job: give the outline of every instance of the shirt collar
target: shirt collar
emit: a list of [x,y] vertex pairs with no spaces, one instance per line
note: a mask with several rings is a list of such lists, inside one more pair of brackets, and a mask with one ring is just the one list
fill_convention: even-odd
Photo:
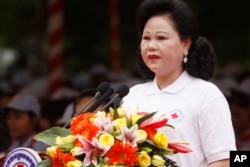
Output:
[[159,93],[166,93],[173,94],[177,93],[181,90],[193,80],[193,77],[189,75],[185,70],[173,83],[164,88],[165,89],[160,90],[157,85],[156,79],[155,79],[151,82],[148,84],[152,85],[147,90],[147,94],[149,95],[153,95]]

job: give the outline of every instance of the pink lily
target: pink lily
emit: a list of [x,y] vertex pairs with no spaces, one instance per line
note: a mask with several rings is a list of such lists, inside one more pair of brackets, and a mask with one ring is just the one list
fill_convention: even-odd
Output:
[[112,122],[110,115],[105,115],[101,112],[97,112],[97,117],[94,121],[93,123],[97,126],[104,131],[106,131],[110,133],[113,133],[113,129]]
[[96,158],[100,156],[104,156],[109,149],[111,147],[104,146],[99,143],[97,138],[93,138],[92,142],[91,142],[82,136],[81,135],[77,135],[77,137],[82,144],[84,146],[75,154],[78,155],[85,154],[85,157],[83,163],[84,164],[87,166],[91,164],[92,162],[96,167],[97,165],[97,160]]
[[135,146],[137,141],[141,140],[143,138],[137,133],[138,127],[137,123],[136,125],[133,125],[130,129],[126,126],[122,126],[121,129],[121,134],[118,136],[116,138],[122,141],[130,141],[128,142],[132,143],[133,146]]

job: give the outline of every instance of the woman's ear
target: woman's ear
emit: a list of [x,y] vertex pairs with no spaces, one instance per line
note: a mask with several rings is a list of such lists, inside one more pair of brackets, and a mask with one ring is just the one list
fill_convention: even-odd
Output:
[[183,42],[185,50],[187,50],[188,51],[192,43],[192,41],[190,37],[188,38],[186,38]]

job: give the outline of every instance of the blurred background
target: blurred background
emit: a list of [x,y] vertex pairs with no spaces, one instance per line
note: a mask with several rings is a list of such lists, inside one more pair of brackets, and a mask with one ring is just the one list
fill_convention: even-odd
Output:
[[[135,58],[138,41],[134,22],[135,10],[142,0],[93,0],[89,1],[81,0],[0,0],[0,80],[2,89],[19,89],[30,84],[32,82],[38,89],[36,93],[40,96],[52,95],[61,85],[70,84],[79,90],[81,90],[90,85],[90,75],[95,74],[106,74],[111,81],[120,80],[125,80],[131,77],[137,77],[136,60]],[[240,0],[236,2],[232,0],[209,1],[205,0],[185,0],[196,12],[199,22],[201,35],[205,36],[214,44],[217,55],[217,59],[216,74],[222,74],[229,75],[245,71],[249,71],[250,65],[250,24],[247,19],[250,3],[249,1]],[[30,85],[28,89],[33,89]]]

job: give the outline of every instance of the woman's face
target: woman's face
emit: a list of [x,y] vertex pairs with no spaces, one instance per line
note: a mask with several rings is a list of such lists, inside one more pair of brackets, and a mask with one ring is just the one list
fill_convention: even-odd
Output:
[[165,15],[155,16],[150,18],[145,25],[141,41],[141,53],[143,60],[149,69],[155,73],[156,77],[174,77],[175,79],[182,73],[183,69],[183,65],[182,65],[184,53],[188,51],[190,44],[190,40],[181,41],[177,32],[174,28],[171,20]]

